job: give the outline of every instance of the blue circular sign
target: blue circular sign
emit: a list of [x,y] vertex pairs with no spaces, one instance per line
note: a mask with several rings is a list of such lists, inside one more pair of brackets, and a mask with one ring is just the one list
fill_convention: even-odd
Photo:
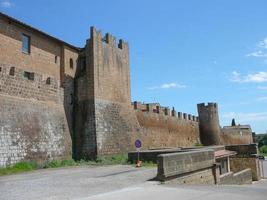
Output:
[[135,147],[137,148],[141,148],[142,144],[141,140],[137,139],[135,142]]

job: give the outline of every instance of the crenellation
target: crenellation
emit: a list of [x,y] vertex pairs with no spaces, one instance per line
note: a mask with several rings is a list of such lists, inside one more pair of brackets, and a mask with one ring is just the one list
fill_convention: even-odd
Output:
[[[136,138],[141,138],[145,148],[160,148],[165,147],[192,146],[201,141],[205,145],[217,144],[220,130],[218,112],[218,107],[217,103],[198,104],[199,117],[187,113],[177,112],[174,108],[164,107],[157,103],[151,103],[131,102],[130,70],[129,61],[129,44],[121,39],[117,42],[116,38],[108,32],[104,35],[94,27],[90,27],[90,38],[86,40],[85,48],[79,48],[53,37],[16,20],[16,23],[6,23],[15,19],[0,13],[0,111],[1,115],[0,122],[0,167],[9,165],[25,159],[43,161],[61,158],[90,159],[96,159],[98,156],[126,152],[134,148],[132,144]],[[29,34],[31,51],[27,55],[21,51],[21,35],[25,33]]]
[[192,115],[190,114],[188,114],[188,120],[192,120]]
[[170,109],[167,107],[165,107],[164,110],[164,114],[168,116],[170,116]]
[[171,113],[171,114],[173,117],[177,117],[177,112],[176,112],[174,107],[173,106]]

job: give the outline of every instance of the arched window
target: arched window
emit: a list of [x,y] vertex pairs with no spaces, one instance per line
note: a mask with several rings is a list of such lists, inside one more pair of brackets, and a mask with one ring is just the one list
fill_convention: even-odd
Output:
[[70,68],[73,69],[73,60],[74,59],[70,58]]

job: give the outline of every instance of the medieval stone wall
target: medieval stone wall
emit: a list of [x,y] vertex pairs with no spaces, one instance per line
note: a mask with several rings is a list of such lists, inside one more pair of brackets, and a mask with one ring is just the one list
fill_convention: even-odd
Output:
[[[79,74],[75,82],[77,103],[75,106],[75,124],[77,155],[78,158],[93,158],[97,155],[104,155],[125,152],[134,148],[131,146],[134,130],[139,127],[135,114],[131,108],[129,68],[129,56],[128,45],[121,40],[117,43],[115,37],[107,33],[104,38],[101,33],[92,27],[91,30],[91,36],[87,43],[84,54],[86,59],[86,65],[85,76]],[[83,93],[80,88],[85,88]],[[82,116],[86,117],[81,120]]]
[[39,74],[34,74],[35,80],[29,80],[24,77],[24,70],[16,67],[14,75],[9,74],[11,66],[1,64],[0,81],[0,111],[1,115],[0,122],[0,166],[6,166],[17,162],[21,160],[34,160],[38,162],[44,162],[48,160],[59,158],[66,158],[71,156],[71,141],[68,126],[63,105],[59,103],[63,101],[63,89],[59,87],[59,81],[51,78],[49,84],[43,76]]
[[186,119],[168,115],[155,113],[151,112],[144,112],[136,109],[136,115],[141,128],[137,134],[138,138],[142,140],[143,144],[143,149],[163,148],[172,147],[188,147],[193,146],[200,143],[199,136],[199,125],[197,121]]
[[[44,162],[48,160],[63,158],[70,158],[72,153],[72,143],[70,135],[72,123],[67,120],[72,115],[71,105],[71,93],[73,93],[73,78],[76,68],[76,61],[75,55],[78,55],[78,51],[64,46],[61,42],[34,29],[27,27],[20,23],[1,15],[0,18],[0,112],[1,116],[0,121],[0,167],[10,165],[22,160],[34,160],[38,162]],[[22,33],[30,37],[30,54],[22,53]],[[74,63],[71,69],[73,72],[66,75],[65,67],[70,66],[65,64],[64,58],[69,59],[73,57]],[[64,79],[67,75],[70,79]],[[64,49],[68,48],[68,52]]]
[[237,125],[236,127],[230,128],[229,129],[225,128],[224,127],[221,131],[220,139],[221,137],[221,144],[227,145],[236,144],[249,144],[253,143],[253,140],[252,133],[251,129],[240,129]]
[[[33,71],[40,74],[45,74],[59,79],[60,74],[61,50],[61,46],[57,43],[49,40],[45,37],[29,29],[19,25],[11,21],[4,18],[0,17],[0,42],[0,59],[1,63],[5,64],[9,64],[15,66],[19,66],[29,72]],[[22,53],[22,33],[30,36],[31,47],[30,50],[30,54]],[[55,62],[55,56],[57,56],[57,62]]]

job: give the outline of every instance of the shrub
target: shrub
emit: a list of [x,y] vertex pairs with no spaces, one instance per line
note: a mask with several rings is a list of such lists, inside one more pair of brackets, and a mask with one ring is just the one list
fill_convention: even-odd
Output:
[[259,149],[261,153],[267,154],[267,146],[265,145],[261,147],[259,148],[261,149]]

